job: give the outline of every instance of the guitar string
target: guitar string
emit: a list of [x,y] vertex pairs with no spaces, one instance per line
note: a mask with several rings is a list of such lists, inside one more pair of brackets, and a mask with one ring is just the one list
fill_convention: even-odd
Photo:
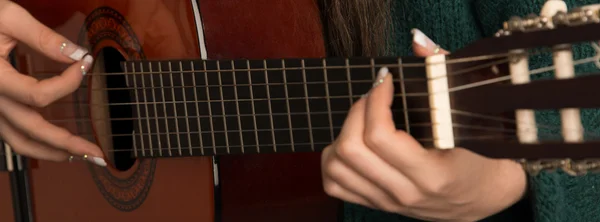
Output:
[[[552,70],[553,65],[551,68],[550,66],[548,70]],[[475,84],[478,85],[482,85],[480,84]],[[580,61],[582,60],[578,60],[576,61]],[[373,66],[368,66],[371,67]],[[240,70],[235,70],[238,71]],[[176,72],[179,73],[181,72]],[[454,138],[457,139],[459,138]],[[215,147],[214,145],[213,148]],[[594,61],[593,59],[592,61]],[[346,66],[345,68],[347,68]],[[223,71],[222,69],[221,71]]]
[[[215,86],[199,86],[193,85],[189,86],[147,87],[144,86],[143,89],[163,89],[196,88],[194,89],[209,87],[219,88],[226,87],[260,86],[280,86],[285,84],[290,85],[326,84],[345,83],[343,84],[364,83],[372,83],[373,80],[352,80],[348,81],[327,81],[323,82],[315,81],[299,82],[277,83],[260,83],[238,84],[223,84]],[[446,76],[453,76],[463,74],[473,70],[487,68],[491,68],[496,65],[508,62],[510,60],[506,59],[505,60],[497,61],[463,69],[449,74]],[[466,84],[461,86],[454,87],[455,90],[472,84],[485,83],[489,81],[494,82],[499,82],[508,80],[511,76],[505,76],[473,83]],[[78,89],[77,91],[99,91],[122,90],[140,89],[135,87],[131,87],[127,88],[104,88]],[[530,72],[530,75],[554,70],[554,65],[549,66],[536,69]],[[587,58],[574,61],[574,65],[580,65],[585,63],[594,62],[596,57],[589,57]],[[427,96],[430,94],[424,93],[410,93],[406,96]],[[427,78],[417,78],[415,79],[405,78],[402,80],[408,80],[427,81]],[[142,102],[142,103],[122,103],[120,104],[126,105],[147,104]],[[119,103],[99,103],[102,105],[118,105]],[[167,72],[165,71],[160,74],[168,74],[172,76],[173,72]],[[165,101],[164,103],[170,104],[171,103],[177,103],[177,101]],[[405,96],[402,94],[394,94],[394,96]],[[61,101],[52,104],[59,104],[64,103]],[[347,98],[347,96],[337,96],[341,98]],[[459,62],[469,62],[465,59]],[[365,66],[365,68],[374,68],[371,66]],[[395,82],[401,82],[401,80],[392,80]],[[189,71],[194,73],[203,71]],[[202,101],[189,101],[192,102],[204,102]],[[174,72],[177,74],[181,74],[181,72]],[[234,71],[241,71],[235,68]],[[224,72],[223,70],[214,72]],[[318,99],[322,97],[314,97]],[[218,100],[210,100],[214,102]],[[211,101],[203,101],[207,103]],[[435,77],[438,78],[445,78],[443,77]],[[262,68],[260,71],[264,71]]]
[[[503,76],[501,77],[497,77],[490,79],[484,80],[452,87],[445,91],[439,91],[435,93],[422,92],[412,93],[406,93],[406,97],[428,96],[440,93],[445,93],[454,92],[486,85],[510,80],[511,76]],[[229,86],[234,87],[249,85],[247,86],[281,86],[285,83],[258,83],[259,84],[236,84],[213,86],[178,86],[156,87],[150,87],[138,88],[134,87],[115,89],[112,90],[141,90],[158,88],[163,89],[188,88],[199,89],[209,87],[220,88]],[[550,65],[548,66],[530,70],[530,75],[534,75],[555,70],[555,65]],[[576,60],[573,62],[575,66],[598,61],[598,57],[594,56]],[[288,85],[299,84],[303,85],[308,84],[325,84],[336,83],[334,82],[324,82],[312,81],[314,82],[290,83],[286,83]],[[369,83],[369,80],[352,80],[350,81],[337,81],[337,83]],[[151,103],[138,102],[134,103],[120,103],[123,105],[132,105],[153,104]],[[492,68],[498,63],[493,61],[493,65],[488,64],[484,67],[476,67],[480,69],[485,68]],[[99,103],[102,105],[116,105],[119,103]],[[176,103],[176,101],[163,101],[167,104]],[[111,90],[107,88],[93,88],[97,90]],[[393,95],[396,96],[401,97],[405,94],[398,93]],[[427,78],[419,78],[418,81],[427,81]],[[347,96],[337,96],[340,98],[347,98]],[[180,74],[180,72],[171,72],[170,74],[177,73],[175,74]],[[471,69],[474,67],[464,68],[467,69]],[[393,82],[400,82],[399,79]],[[203,102],[201,101],[190,101],[193,102]],[[298,97],[298,99],[307,99]],[[216,101],[215,99],[210,101]],[[462,72],[461,74],[466,72]]]
[[[503,122],[506,123],[517,124],[516,120],[505,118],[472,113],[458,110],[451,110],[452,113],[466,117],[469,117],[475,119],[482,119],[489,120],[493,123]],[[453,125],[464,128],[478,128],[490,130],[503,130],[506,132],[516,132],[513,130],[506,130],[501,127],[495,128],[474,124],[466,124],[457,122]],[[149,119],[157,119],[161,120],[166,119],[176,119],[180,120],[183,119],[187,120],[197,118],[214,118],[214,116],[204,115],[205,116],[187,117],[159,117],[157,116],[153,117],[141,118],[140,122]],[[300,130],[307,130],[310,128],[287,128],[262,129],[257,131],[277,131]],[[288,113],[276,113],[272,114],[242,114],[241,116],[275,116],[288,116]],[[176,133],[134,133],[134,135],[173,135],[188,134],[188,132]],[[552,129],[559,130],[561,126],[555,126],[543,124],[536,124],[536,128],[547,129]],[[410,127],[422,127],[435,125],[430,122],[421,122],[419,123],[414,123],[410,124]],[[418,109],[409,110],[409,112],[428,112],[432,109],[426,108]],[[107,136],[119,137],[126,136],[130,136],[133,134],[111,134]],[[80,119],[82,123],[93,122],[103,121],[101,120],[96,120]],[[78,134],[82,136],[92,136],[94,135],[105,136],[106,134],[99,133],[101,134]],[[206,133],[217,132],[238,132],[239,128],[235,130],[206,132]],[[220,115],[217,117],[238,117],[238,115],[229,115]],[[134,120],[139,120],[136,118],[122,118],[121,121]],[[346,114],[342,111],[331,111],[332,114]],[[242,132],[252,132],[257,130],[242,129]],[[309,113],[292,113],[292,115],[301,115],[303,116]],[[317,114],[311,113],[311,115],[326,114],[329,112],[318,112]],[[312,127],[312,129],[319,129],[324,128],[329,129],[329,127]],[[62,121],[53,121],[53,123],[65,122],[72,123],[64,120]],[[193,133],[196,134],[200,132],[196,131],[190,131],[189,134]],[[398,125],[405,126],[405,124],[396,124]],[[397,108],[391,111],[398,111]],[[594,137],[598,135],[590,135]],[[586,131],[587,134],[591,133]]]
[[[105,103],[107,104],[100,103],[96,104],[92,103],[82,103],[77,105],[84,107],[94,106],[108,106],[131,105],[139,105],[150,104],[154,105],[161,104],[167,105],[168,104],[175,104],[186,103],[182,101],[163,101],[161,102],[145,102],[123,103]],[[506,81],[510,79],[510,75],[505,77],[499,77],[455,87],[450,88],[447,92],[455,92],[497,82]],[[355,96],[351,97],[347,96],[335,96],[323,97],[314,96],[312,97],[302,97],[280,98],[271,98],[270,101],[281,100],[289,100],[322,99],[338,99],[359,98],[359,96]],[[219,102],[223,103],[226,102],[245,102],[266,101],[267,99],[256,98],[252,99],[245,99],[229,100],[225,99],[213,100],[208,100],[188,101],[195,103],[202,102],[206,103]],[[552,66],[535,69],[529,73],[533,75],[550,71],[555,67],[553,66]],[[422,97],[432,95],[431,93],[406,93],[406,97]],[[593,58],[586,58],[573,62],[577,65],[592,62],[596,59]],[[405,95],[400,93],[396,93],[393,97],[401,97]],[[73,103],[65,103],[60,102],[53,104],[56,105],[67,104],[69,105]],[[106,118],[106,120],[111,120],[114,118]]]
[[[387,64],[353,65],[339,65],[292,67],[278,68],[247,68],[204,70],[189,70],[185,71],[181,70],[149,71],[123,72],[90,72],[89,75],[99,76],[122,75],[155,74],[184,73],[206,73],[233,72],[243,72],[254,71],[258,72],[271,71],[314,70],[324,70],[358,68],[382,68],[380,67],[397,68],[426,67],[426,65],[453,64],[473,62],[515,56],[534,56],[550,52],[546,47],[539,49],[530,49],[526,52],[520,53],[498,53],[486,55],[472,56],[461,58],[453,58],[439,62],[417,63],[400,63],[400,65],[396,62]],[[150,64],[165,63],[180,63],[184,64],[189,61],[191,65],[201,62],[215,62],[215,64],[225,64],[236,60],[196,60],[191,59],[187,60],[172,61],[168,60],[151,60],[125,61],[125,63],[132,64],[138,64],[142,65],[146,63]],[[315,60],[344,59],[347,61],[355,58],[309,58],[296,60]],[[374,57],[370,60],[385,59],[391,59],[393,58],[402,60],[404,58],[391,56],[389,57]],[[61,73],[37,73],[34,75],[56,75]],[[255,61],[264,63],[266,60],[238,60],[241,61]],[[281,60],[290,60],[283,57]],[[278,61],[277,58],[271,61]],[[451,72],[446,75],[453,75]]]

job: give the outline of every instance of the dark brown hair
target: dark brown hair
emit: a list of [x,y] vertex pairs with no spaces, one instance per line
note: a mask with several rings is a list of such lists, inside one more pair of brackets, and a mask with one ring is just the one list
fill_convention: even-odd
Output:
[[324,27],[324,32],[329,55],[346,57],[357,56],[380,56],[388,54],[389,37],[392,32],[391,25],[391,0],[322,0],[321,4],[321,8]]

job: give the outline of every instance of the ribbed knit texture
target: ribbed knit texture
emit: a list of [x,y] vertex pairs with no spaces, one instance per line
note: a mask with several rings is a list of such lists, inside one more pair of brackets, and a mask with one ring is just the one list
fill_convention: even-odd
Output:
[[[412,36],[410,31],[413,27],[421,30],[437,43],[447,50],[452,51],[459,49],[480,38],[491,36],[512,16],[525,16],[529,14],[538,14],[545,0],[395,0],[396,5],[393,9],[395,19],[394,26],[395,30],[393,46],[394,55],[403,56],[412,55]],[[530,176],[529,181],[530,185],[529,198],[496,215],[487,218],[482,221],[528,221],[553,222],[600,221],[600,175],[590,174],[585,176],[573,177],[560,171],[542,173],[536,176]],[[396,221],[407,222],[420,221],[394,214],[378,211],[351,204],[345,204],[345,222],[360,222],[367,221],[371,222]],[[540,129],[539,136],[543,139],[560,139],[560,119],[558,111],[536,112],[536,120],[540,125],[553,126],[554,129]],[[582,118],[585,122],[584,126],[587,132],[598,134],[600,130],[600,110],[581,110]],[[548,54],[530,56],[530,69],[548,66],[552,64],[552,57]],[[577,44],[573,48],[574,60],[594,56],[594,50],[587,44]],[[565,0],[570,9],[588,4],[594,4],[598,1],[586,0]],[[577,75],[581,75],[599,70],[592,64],[576,66]],[[549,72],[533,77],[534,80],[542,78],[553,78],[553,73]]]

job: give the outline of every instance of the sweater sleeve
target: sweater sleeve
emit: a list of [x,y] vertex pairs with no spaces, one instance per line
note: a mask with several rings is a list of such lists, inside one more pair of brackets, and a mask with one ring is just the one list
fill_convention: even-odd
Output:
[[[533,206],[535,220],[543,222],[558,221],[597,221],[600,211],[600,205],[596,204],[600,196],[600,175],[591,174],[583,176],[573,177],[568,175],[561,171],[545,172],[538,175],[529,177],[530,195]],[[512,16],[525,16],[531,13],[538,14],[545,0],[475,0],[474,5],[475,13],[479,21],[484,36],[491,36],[497,31],[501,24]],[[538,125],[552,126],[554,129],[539,128],[539,137],[544,140],[549,139],[560,139],[560,117],[558,111],[537,111],[536,118]],[[600,111],[596,109],[588,109],[580,111],[586,132],[598,133],[600,127],[597,120],[600,116]],[[552,65],[552,54],[542,54],[529,57],[530,69],[534,69]],[[573,49],[573,55],[575,60],[589,57],[594,55],[594,49],[588,44],[574,44]],[[591,63],[575,67],[576,75],[582,75],[599,70]],[[588,4],[597,4],[592,0],[565,0],[570,9]],[[552,71],[531,77],[533,81],[545,78],[553,78]]]

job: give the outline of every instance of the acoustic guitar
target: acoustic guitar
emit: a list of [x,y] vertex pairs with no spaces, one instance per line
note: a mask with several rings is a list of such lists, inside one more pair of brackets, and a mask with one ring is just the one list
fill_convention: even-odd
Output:
[[[385,66],[393,72],[396,92],[393,108],[397,127],[410,133],[426,147],[441,149],[463,147],[492,158],[511,158],[521,161],[529,173],[562,168],[576,175],[595,170],[599,164],[589,158],[599,158],[598,144],[582,127],[579,109],[598,108],[600,102],[580,95],[599,93],[600,75],[576,76],[573,67],[585,63],[598,64],[599,57],[576,60],[571,53],[572,44],[588,43],[599,53],[600,49],[594,41],[600,38],[600,6],[592,5],[569,10],[557,4],[554,11],[507,21],[495,36],[477,41],[449,55],[437,55],[425,58],[407,57],[369,57],[341,58],[328,56],[322,18],[323,5],[313,0],[252,1],[248,0],[106,0],[84,1],[52,0],[15,0],[48,26],[75,42],[89,49],[96,59],[93,69],[76,92],[40,110],[47,119],[99,145],[111,164],[105,169],[85,162],[59,163],[30,160],[14,154],[8,144],[3,144],[1,168],[8,173],[0,174],[0,196],[0,212],[1,221],[71,222],[90,221],[333,221],[340,220],[340,201],[326,196],[321,185],[319,163],[320,151],[334,140],[352,103],[370,88],[378,69]],[[62,72],[65,65],[52,62],[28,48],[20,46],[14,51],[13,64],[22,72],[42,79]],[[534,110],[560,110],[562,120],[561,126],[544,126],[535,122]],[[529,69],[527,57],[540,52],[552,52],[555,65],[538,69]],[[532,81],[533,75],[553,70],[557,78]],[[548,128],[562,133],[562,137],[548,139],[540,135]]]

